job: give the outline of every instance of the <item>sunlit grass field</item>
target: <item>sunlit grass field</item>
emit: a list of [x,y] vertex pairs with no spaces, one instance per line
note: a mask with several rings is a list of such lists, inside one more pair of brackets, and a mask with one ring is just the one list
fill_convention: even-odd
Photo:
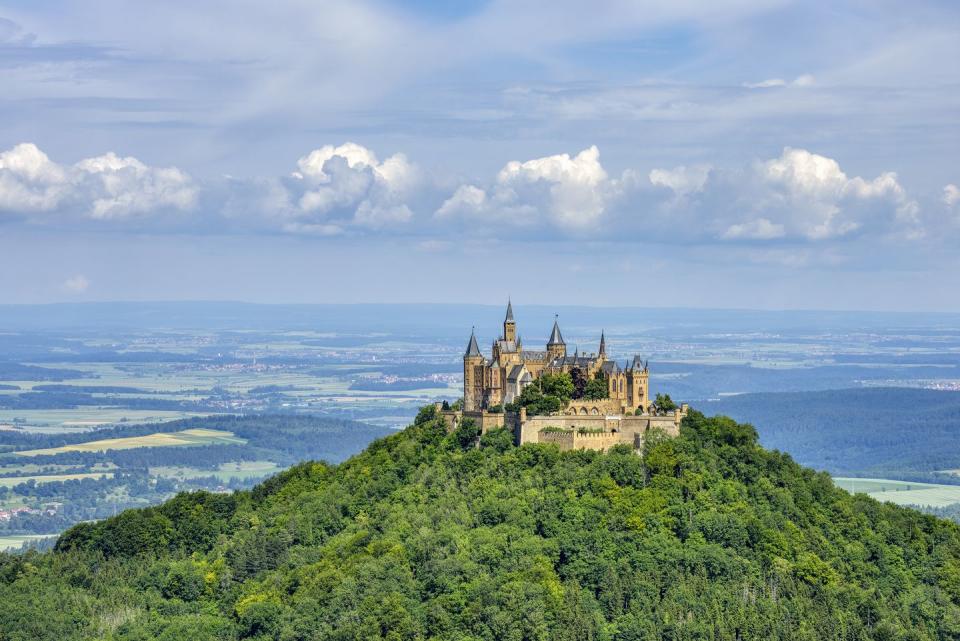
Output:
[[99,479],[107,477],[113,477],[114,473],[98,472],[92,472],[88,473],[57,474],[49,475],[39,475],[8,477],[0,477],[0,487],[12,487],[25,482],[32,480],[39,484],[60,481],[87,479]]
[[150,467],[149,472],[150,476],[164,477],[182,480],[215,476],[225,482],[232,478],[249,479],[261,478],[278,472],[281,468],[277,464],[270,461],[238,461],[221,464],[217,470],[208,470],[178,466],[164,466]]
[[914,505],[932,507],[943,507],[956,503],[960,503],[960,486],[912,482],[886,479],[854,478],[834,478],[835,485],[850,492],[865,493],[878,500],[903,505]]
[[232,432],[220,430],[204,429],[189,429],[178,432],[164,433],[157,433],[136,437],[130,437],[98,440],[52,448],[29,450],[14,452],[19,456],[25,457],[57,454],[65,452],[90,452],[148,447],[195,446],[215,444],[245,444],[246,440],[235,436]]

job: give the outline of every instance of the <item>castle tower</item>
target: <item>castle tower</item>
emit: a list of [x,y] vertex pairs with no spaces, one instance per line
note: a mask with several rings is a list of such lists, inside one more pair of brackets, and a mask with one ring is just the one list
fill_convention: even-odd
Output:
[[562,358],[566,357],[566,346],[559,328],[557,317],[555,317],[555,322],[549,339],[547,343],[547,351],[551,359],[556,358]]
[[649,372],[647,367],[641,360],[638,355],[633,358],[632,366],[627,371],[628,380],[629,398],[628,400],[631,407],[642,407],[644,412],[648,411],[650,402],[648,385],[649,379]]
[[605,360],[606,355],[605,338],[605,333],[602,329],[598,356]]
[[512,303],[508,297],[508,304],[505,319],[503,325],[503,338],[507,341],[516,341],[516,325],[513,314]]
[[464,366],[464,411],[475,411],[480,410],[483,398],[484,376],[483,368],[484,359],[481,353],[473,329],[463,358]]

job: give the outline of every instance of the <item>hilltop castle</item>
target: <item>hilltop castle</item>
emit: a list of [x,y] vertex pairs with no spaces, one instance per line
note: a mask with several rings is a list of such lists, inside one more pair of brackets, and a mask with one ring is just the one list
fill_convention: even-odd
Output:
[[572,402],[566,409],[566,414],[633,413],[638,409],[647,411],[650,404],[648,392],[649,373],[646,365],[636,355],[631,363],[622,368],[617,362],[607,358],[605,334],[601,333],[598,353],[569,355],[556,318],[545,351],[526,351],[518,334],[512,308],[512,303],[508,302],[502,336],[493,342],[491,359],[487,360],[481,353],[474,333],[472,333],[464,356],[464,411],[475,411],[505,405],[515,402],[524,388],[546,374],[566,373],[586,380],[601,378],[607,383],[607,398],[580,403]]
[[[638,355],[623,365],[607,357],[606,334],[601,332],[598,353],[569,354],[556,318],[545,350],[526,350],[518,333],[511,302],[508,302],[501,336],[493,342],[489,360],[481,353],[475,333],[471,333],[464,356],[464,393],[462,410],[443,412],[450,427],[467,417],[479,424],[482,432],[497,427],[507,427],[513,430],[517,443],[534,442],[554,442],[563,449],[584,448],[604,450],[615,444],[628,444],[638,448],[649,429],[656,428],[672,435],[679,433],[680,422],[687,412],[687,405],[674,408],[657,408],[651,403],[649,393],[649,367]],[[525,404],[531,396],[523,391],[533,385],[543,389],[545,381],[555,382],[557,378],[569,379],[574,391],[569,398],[554,399],[554,411],[531,414]]]

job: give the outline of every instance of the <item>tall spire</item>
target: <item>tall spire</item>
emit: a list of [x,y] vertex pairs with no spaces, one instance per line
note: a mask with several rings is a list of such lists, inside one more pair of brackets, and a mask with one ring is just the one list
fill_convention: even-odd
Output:
[[508,305],[506,311],[505,322],[510,322],[514,321],[512,306],[512,302],[508,296]]
[[605,343],[605,333],[602,329],[599,350],[599,356],[606,356]]
[[547,344],[548,346],[553,345],[565,345],[562,335],[559,328],[558,321],[558,317],[559,316],[555,315],[555,320],[551,334]]
[[475,331],[472,327],[470,339],[465,354],[466,357],[472,357],[481,355],[475,335]]

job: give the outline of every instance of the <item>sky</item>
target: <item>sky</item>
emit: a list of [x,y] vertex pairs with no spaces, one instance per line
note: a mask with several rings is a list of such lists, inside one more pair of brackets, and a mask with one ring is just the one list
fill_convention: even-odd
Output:
[[0,0],[0,303],[28,303],[133,300],[239,300],[255,302],[500,302],[671,307],[960,311],[960,5],[954,2],[728,0],[460,1],[283,0],[134,3],[117,0]]

